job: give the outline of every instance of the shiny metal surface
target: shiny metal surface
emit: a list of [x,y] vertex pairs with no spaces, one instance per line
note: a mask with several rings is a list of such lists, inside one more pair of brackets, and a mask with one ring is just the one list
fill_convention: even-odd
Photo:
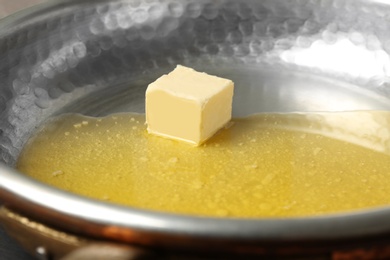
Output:
[[11,169],[27,137],[48,117],[65,112],[75,112],[96,116],[122,111],[144,112],[144,93],[148,84],[162,74],[181,64],[234,80],[236,86],[233,107],[234,116],[242,116],[259,112],[324,111],[364,110],[369,109],[390,110],[390,15],[390,5],[378,1],[352,0],[314,1],[310,0],[216,1],[132,0],[134,1],[57,1],[39,6],[0,21],[0,159],[3,163],[0,169],[0,191],[16,194],[19,198],[66,215],[96,223],[133,228],[139,230],[208,238],[269,239],[274,241],[294,239],[330,239],[379,234],[390,231],[390,208],[318,217],[283,219],[219,219],[174,215],[128,208],[76,196],[39,183]]

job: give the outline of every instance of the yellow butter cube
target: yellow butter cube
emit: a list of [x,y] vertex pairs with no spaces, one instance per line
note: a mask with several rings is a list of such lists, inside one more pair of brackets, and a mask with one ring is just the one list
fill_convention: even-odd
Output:
[[208,139],[231,120],[232,103],[234,84],[231,80],[222,78],[193,70],[193,69],[178,65],[173,71],[166,75],[162,76],[148,86],[146,93],[146,115],[147,129],[149,133],[169,138],[180,140],[194,144],[199,145]]

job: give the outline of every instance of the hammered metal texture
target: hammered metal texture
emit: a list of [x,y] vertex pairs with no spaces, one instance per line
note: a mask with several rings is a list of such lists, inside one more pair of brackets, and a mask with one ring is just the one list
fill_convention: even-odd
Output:
[[230,0],[210,1],[139,0],[123,1],[64,1],[57,4],[49,4],[38,11],[3,20],[0,25],[0,161],[13,166],[20,150],[29,135],[44,120],[54,114],[64,112],[80,112],[91,115],[101,115],[116,111],[128,111],[143,112],[143,97],[146,86],[158,76],[169,71],[178,64],[188,65],[197,69],[233,78],[237,86],[234,103],[234,115],[266,111],[292,111],[378,109],[389,109],[390,37],[389,6],[378,2],[347,0],[292,0],[234,1]]

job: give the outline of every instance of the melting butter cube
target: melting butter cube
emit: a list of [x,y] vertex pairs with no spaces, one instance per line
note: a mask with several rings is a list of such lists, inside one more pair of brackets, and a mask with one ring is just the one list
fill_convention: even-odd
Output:
[[149,133],[169,138],[180,140],[194,144],[199,145],[208,139],[232,119],[231,118],[234,83],[230,80],[211,75],[193,70],[193,69],[178,65],[173,71],[166,75],[162,76],[148,86],[146,93],[146,115],[147,129]]

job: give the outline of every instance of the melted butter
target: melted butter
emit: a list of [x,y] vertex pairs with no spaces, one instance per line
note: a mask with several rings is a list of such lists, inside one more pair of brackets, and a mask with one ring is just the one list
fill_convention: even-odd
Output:
[[19,170],[41,181],[68,191],[116,203],[140,208],[195,215],[245,217],[280,217],[317,215],[386,205],[390,204],[388,193],[390,186],[390,112],[368,111],[358,112],[291,114],[261,114],[240,119],[233,119],[233,124],[219,132],[205,144],[199,147],[193,147],[187,144],[147,134],[143,114],[117,114],[102,118],[90,118],[75,114],[65,115],[52,120],[30,140],[21,153],[17,166]]

